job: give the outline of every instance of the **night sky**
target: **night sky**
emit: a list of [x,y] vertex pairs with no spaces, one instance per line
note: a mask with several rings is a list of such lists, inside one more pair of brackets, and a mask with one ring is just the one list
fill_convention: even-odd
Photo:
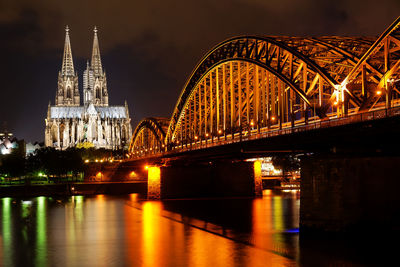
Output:
[[93,26],[97,26],[103,65],[107,74],[110,105],[123,105],[124,99],[128,101],[133,129],[142,118],[152,116],[170,117],[181,90],[187,78],[197,63],[207,51],[220,42],[232,36],[250,34],[300,36],[307,35],[380,35],[400,14],[400,0],[369,0],[359,1],[339,0],[333,1],[311,0],[300,1],[286,0],[210,0],[124,1],[120,0],[74,1],[0,0],[0,129],[7,121],[7,128],[13,132],[17,138],[29,141],[43,141],[46,111],[49,100],[53,105],[57,86],[57,75],[61,67],[65,30],[65,25],[69,25],[74,64],[79,76],[79,88],[82,93],[82,73],[91,54],[93,35]]

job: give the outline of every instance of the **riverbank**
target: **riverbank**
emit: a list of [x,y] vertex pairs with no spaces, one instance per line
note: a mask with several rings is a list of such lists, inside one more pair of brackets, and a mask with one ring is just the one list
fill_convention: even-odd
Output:
[[136,193],[147,194],[147,181],[131,181],[129,182],[104,182],[82,183],[47,184],[43,185],[6,185],[0,186],[0,197],[24,197],[47,196],[60,196],[83,195],[106,194],[125,194]]

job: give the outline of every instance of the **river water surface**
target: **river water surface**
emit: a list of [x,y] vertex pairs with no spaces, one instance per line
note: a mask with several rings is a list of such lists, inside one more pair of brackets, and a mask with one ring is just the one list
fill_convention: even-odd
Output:
[[263,198],[193,199],[153,201],[142,200],[138,194],[118,196],[99,195],[95,196],[74,196],[67,198],[38,197],[26,199],[14,198],[0,198],[1,215],[0,242],[0,265],[7,266],[213,266],[333,266],[362,266],[359,262],[337,255],[326,254],[315,247],[300,247],[299,242],[299,191],[278,191],[264,190]]

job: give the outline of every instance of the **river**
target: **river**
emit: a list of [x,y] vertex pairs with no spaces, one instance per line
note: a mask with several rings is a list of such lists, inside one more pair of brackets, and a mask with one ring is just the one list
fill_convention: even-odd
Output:
[[114,196],[105,195],[85,196],[74,196],[66,198],[38,197],[24,199],[18,198],[0,198],[1,215],[0,242],[0,262],[5,266],[213,266],[325,266],[363,266],[361,258],[345,255],[341,251],[332,253],[330,249],[324,250],[322,245],[299,245],[299,216],[300,192],[293,190],[288,192],[264,190],[262,198],[187,199],[177,200],[149,201],[143,199],[137,194]]

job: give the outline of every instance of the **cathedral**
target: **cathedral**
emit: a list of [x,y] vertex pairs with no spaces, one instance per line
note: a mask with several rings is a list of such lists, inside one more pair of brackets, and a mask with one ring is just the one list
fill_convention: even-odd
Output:
[[54,106],[49,104],[47,114],[45,121],[45,145],[59,149],[64,149],[70,147],[81,146],[88,143],[96,148],[115,149],[120,149],[129,145],[132,130],[131,127],[128,106],[126,102],[124,106],[109,106],[109,99],[106,75],[102,65],[96,26],[94,29],[94,34],[92,54],[91,60],[87,62],[86,69],[83,74],[83,106],[81,103],[81,97],[78,85],[78,75],[74,68],[72,53],[69,34],[69,29],[67,25],[61,71],[58,73],[58,84]]

